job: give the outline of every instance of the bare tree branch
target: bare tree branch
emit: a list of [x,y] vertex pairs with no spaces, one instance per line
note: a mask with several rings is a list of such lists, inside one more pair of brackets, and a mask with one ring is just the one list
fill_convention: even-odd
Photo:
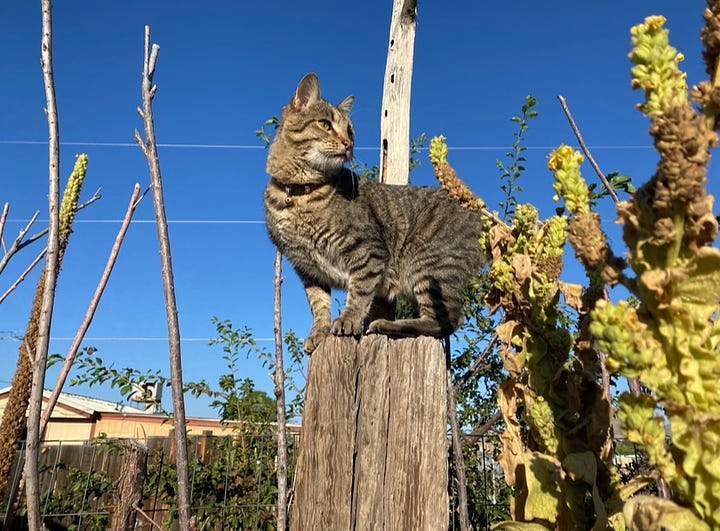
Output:
[[[4,254],[3,258],[0,261],[0,272],[1,274],[12,256],[19,250],[25,236],[39,215],[40,211],[36,211],[30,220],[23,229],[20,230],[16,238]],[[47,233],[48,229],[46,227],[43,234]]]
[[164,202],[160,167],[154,128],[152,101],[156,88],[152,83],[159,47],[156,43],[150,47],[150,27],[145,25],[145,47],[142,83],[142,110],[140,114],[144,122],[145,142],[135,130],[135,138],[148,161],[150,175],[160,252],[162,277],[168,328],[170,365],[174,423],[175,427],[176,461],[178,484],[179,529],[190,529],[191,522],[190,513],[190,494],[188,472],[188,457],[183,389],[180,338],[173,274],[170,244]]
[[[23,229],[19,231],[18,235],[9,248],[5,252],[0,262],[0,272],[1,274],[12,256],[22,249],[48,234],[48,227],[45,228],[26,239],[25,236],[38,217],[40,212],[36,211],[30,220]],[[91,198],[79,205],[76,210],[78,211],[101,199],[100,188],[91,197]],[[0,241],[2,238],[2,234],[9,205],[7,202],[2,215],[6,217],[0,218]],[[32,269],[33,266],[28,269]]]
[[582,150],[585,154],[589,162],[607,189],[611,197],[616,204],[620,201],[615,191],[610,184],[606,176],[601,170],[587,147],[579,130],[574,120],[567,104],[566,99],[561,95],[556,96],[560,102],[564,112],[577,139]]
[[39,428],[50,330],[58,269],[60,240],[59,236],[59,133],[52,60],[52,6],[50,0],[41,0],[42,21],[41,61],[47,104],[46,111],[49,135],[49,168],[48,213],[49,225],[45,272],[45,284],[39,320],[39,333],[33,368],[31,395],[28,411],[25,471],[27,479],[27,506],[28,522],[30,531],[40,531],[43,526],[40,514],[40,490],[38,468],[40,432]]
[[[139,198],[140,184],[135,184],[126,213],[109,255],[106,265],[82,322],[68,351],[53,389],[40,419],[40,439],[42,439],[47,426],[83,339],[91,323],[100,300],[116,262],[119,251],[130,224],[131,220],[139,201],[144,195]],[[26,478],[23,472],[14,495],[9,498],[14,501],[9,514],[10,519],[15,517],[25,485]]]
[[147,521],[150,526],[161,531],[163,531],[163,528],[154,522],[154,520],[145,512],[139,507],[136,504],[132,507]]
[[453,385],[456,392],[460,390],[482,367],[481,364],[488,356],[492,351],[493,346],[497,342],[498,338],[497,334],[494,334],[488,342],[483,350],[478,357],[474,361],[464,374],[459,377],[458,381]]
[[[47,234],[48,230],[47,227],[39,232],[31,236],[25,240],[20,243],[17,250],[19,250],[39,239]],[[102,198],[102,196],[100,193],[101,189],[99,187],[94,194],[87,200],[81,204],[79,204],[75,210],[79,211],[87,207]]]
[[389,184],[407,184],[409,169],[409,138],[411,87],[417,12],[417,0],[393,0],[388,49],[383,89],[381,121],[380,181]]
[[79,348],[92,321],[105,288],[106,287],[115,264],[123,241],[128,229],[138,203],[140,188],[139,184],[135,184],[126,213],[109,255],[107,262],[85,315],[69,349],[41,419],[40,429],[42,435],[49,421],[53,410],[56,404]]
[[447,374],[448,415],[450,423],[453,455],[453,465],[457,482],[458,502],[457,510],[459,518],[460,531],[468,531],[471,529],[469,521],[467,490],[467,486],[464,457],[462,447],[461,433],[457,415],[457,409],[455,393],[456,389],[452,381],[452,374],[450,354],[450,341],[448,337],[445,347],[446,352]]
[[287,510],[288,506],[287,483],[287,446],[285,400],[285,380],[283,356],[281,310],[282,258],[281,253],[277,249],[274,264],[274,329],[275,351],[274,391],[276,399],[278,460],[277,465],[277,485],[278,489],[277,500],[277,531],[284,531],[287,527]]
[[23,282],[27,276],[41,260],[46,254],[48,248],[44,248],[33,261],[21,274],[18,278],[0,297],[0,304],[9,296],[11,292],[15,290],[19,284]]
[[9,204],[10,203],[6,202],[3,207],[2,215],[0,213],[0,245],[3,249],[5,248],[3,238],[4,229],[8,214],[9,210]]
[[479,439],[486,435],[500,419],[502,419],[502,411],[497,411],[486,423],[473,429],[470,433],[463,436],[466,440],[474,440]]

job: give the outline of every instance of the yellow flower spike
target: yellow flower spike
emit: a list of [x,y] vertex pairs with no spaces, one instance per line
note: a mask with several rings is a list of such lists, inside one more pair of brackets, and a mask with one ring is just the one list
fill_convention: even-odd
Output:
[[76,157],[75,165],[64,190],[61,202],[59,214],[59,235],[61,242],[61,247],[63,247],[63,240],[67,242],[77,210],[81,189],[86,175],[88,158],[87,154],[81,154]]
[[678,68],[678,64],[685,57],[669,44],[669,31],[664,28],[665,17],[656,15],[647,17],[644,22],[631,28],[631,40],[633,48],[628,56],[635,66],[631,69],[632,77],[631,85],[634,89],[641,88],[645,91],[645,103],[637,105],[641,111],[649,115],[665,111],[673,105],[681,104],[687,101],[687,93],[686,74]]
[[667,19],[662,15],[651,15],[646,18],[645,22],[649,28],[655,31],[661,30]]
[[584,161],[584,157],[581,153],[566,145],[561,145],[549,156],[548,168],[554,172],[555,180],[552,186],[558,195],[563,198],[569,211],[574,214],[590,212],[590,194],[586,184],[580,173],[580,164]]
[[448,150],[447,145],[445,142],[446,139],[442,134],[431,139],[430,144],[429,153],[430,161],[433,166],[437,166],[446,162]]
[[545,221],[543,228],[544,232],[544,236],[542,240],[542,246],[539,250],[538,258],[544,258],[559,257],[563,255],[564,251],[564,246],[567,239],[567,218],[559,216],[554,216]]

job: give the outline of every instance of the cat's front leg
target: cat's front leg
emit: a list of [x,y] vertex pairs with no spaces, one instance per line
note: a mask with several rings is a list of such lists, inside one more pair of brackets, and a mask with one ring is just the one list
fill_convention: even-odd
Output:
[[313,285],[305,285],[306,294],[311,310],[313,317],[313,323],[308,337],[304,340],[303,345],[304,351],[308,354],[312,353],[329,334],[329,327],[331,311],[331,291],[329,287]]
[[362,322],[368,314],[371,306],[376,285],[378,284],[379,277],[369,273],[365,273],[360,280],[351,278],[348,289],[348,293],[344,309],[341,313],[339,317],[334,320],[331,326],[331,331],[334,335],[349,336],[358,336],[362,334]]

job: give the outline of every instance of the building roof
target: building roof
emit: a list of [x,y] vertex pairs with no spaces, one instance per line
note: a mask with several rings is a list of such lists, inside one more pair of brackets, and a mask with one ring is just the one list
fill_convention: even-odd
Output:
[[[120,402],[114,402],[96,398],[61,392],[58,401],[56,408],[60,408],[73,411],[77,414],[90,417],[96,414],[109,413],[119,413],[151,415],[151,411],[134,407]],[[0,388],[0,400],[6,397],[9,394],[11,387]],[[51,391],[46,388],[43,392],[43,402],[47,401],[50,397]]]

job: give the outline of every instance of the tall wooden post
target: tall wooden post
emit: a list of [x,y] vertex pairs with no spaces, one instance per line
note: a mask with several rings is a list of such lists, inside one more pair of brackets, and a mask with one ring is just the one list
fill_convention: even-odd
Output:
[[359,531],[379,529],[403,531],[446,530],[449,519],[447,486],[448,468],[446,384],[444,349],[438,340],[427,337],[392,340],[380,334],[360,339],[328,337],[309,359],[307,387],[299,454],[296,468],[295,491],[291,520],[291,531],[329,529],[336,531]]
[[407,184],[409,169],[409,125],[412,72],[417,9],[417,0],[393,0],[393,7],[383,93],[381,117],[381,139],[380,176],[381,182],[392,184]]
[[[447,389],[445,352],[439,340],[427,337],[392,340],[379,334],[360,338],[328,337],[309,359],[305,403],[299,453],[295,474],[295,490],[290,531],[332,530],[337,531],[393,530],[434,531],[447,529],[449,520],[448,482]],[[381,181],[390,184],[407,184],[409,167],[409,110],[417,0],[394,0],[381,117]]]

